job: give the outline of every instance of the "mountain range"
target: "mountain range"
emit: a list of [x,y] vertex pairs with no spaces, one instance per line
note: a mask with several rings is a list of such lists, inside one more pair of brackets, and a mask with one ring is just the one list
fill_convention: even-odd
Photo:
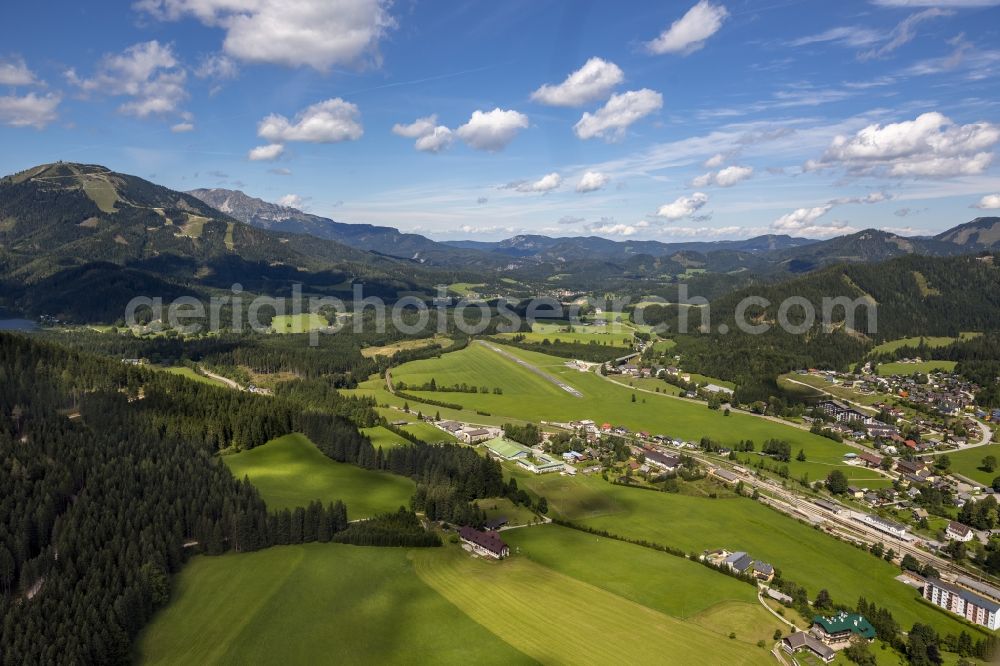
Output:
[[286,295],[297,282],[312,293],[346,296],[355,282],[365,282],[367,294],[393,298],[403,294],[430,295],[437,285],[464,282],[519,285],[515,293],[530,294],[556,287],[580,291],[628,289],[648,293],[696,274],[712,284],[702,292],[712,297],[756,280],[774,281],[834,264],[878,262],[905,255],[952,256],[1000,249],[1000,217],[981,217],[932,237],[905,237],[875,229],[822,241],[773,235],[742,240],[670,242],[520,235],[498,242],[456,241],[440,242],[389,227],[344,223],[257,199],[235,190],[205,189],[184,193],[97,165],[59,162],[41,165],[0,179],[0,307],[31,314],[54,313],[70,318],[108,319],[135,293],[190,294],[205,295],[238,282],[249,292]]

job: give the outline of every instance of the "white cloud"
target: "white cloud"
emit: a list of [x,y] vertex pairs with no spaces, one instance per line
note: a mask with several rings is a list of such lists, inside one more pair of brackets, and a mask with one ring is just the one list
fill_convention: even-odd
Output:
[[182,122],[174,125],[170,128],[173,133],[184,133],[193,131],[195,128],[194,124],[189,122]]
[[1000,194],[992,194],[983,196],[980,201],[971,207],[982,209],[1000,209]]
[[641,222],[635,225],[628,225],[619,223],[615,224],[606,224],[588,227],[588,230],[593,233],[608,235],[629,237],[638,233],[639,229],[649,225],[647,223]]
[[415,148],[420,151],[437,153],[449,146],[453,139],[453,133],[447,126],[437,125],[437,115],[432,115],[423,118],[419,118],[409,125],[395,124],[392,129],[393,133],[403,137],[416,139]]
[[894,198],[892,194],[881,191],[876,191],[860,197],[842,197],[831,200],[830,204],[838,205],[847,204],[873,204],[891,200]]
[[363,128],[360,122],[360,113],[357,106],[340,98],[333,98],[314,104],[297,113],[293,121],[289,121],[286,117],[278,114],[272,114],[264,118],[258,125],[258,135],[274,144],[294,141],[314,143],[332,143],[359,139],[363,134]]
[[61,96],[51,93],[41,96],[33,93],[22,96],[13,95],[5,96],[0,96],[0,123],[14,127],[33,127],[37,129],[42,129],[57,118],[56,110],[61,101]]
[[631,124],[661,108],[663,103],[662,94],[649,89],[643,89],[636,91],[630,91],[612,96],[605,105],[594,113],[585,112],[573,129],[580,139],[588,139],[599,137],[607,141],[614,141],[623,137],[626,130]]
[[473,112],[469,121],[455,130],[455,134],[468,145],[474,149],[494,152],[501,150],[512,141],[521,130],[529,126],[528,117],[520,112],[496,108],[491,111],[486,112],[479,110]]
[[236,78],[239,72],[237,64],[230,58],[223,54],[211,54],[203,57],[198,66],[193,72],[197,78],[223,80]]
[[809,208],[799,208],[776,219],[771,226],[773,230],[788,233],[800,233],[806,229],[815,228],[814,222],[825,215],[834,207],[831,203],[826,205]]
[[682,17],[674,22],[669,28],[665,30],[655,39],[646,44],[648,50],[653,54],[675,53],[688,54],[698,50],[703,47],[706,40],[718,31],[729,14],[724,6],[711,4],[708,0],[701,0]]
[[437,153],[446,148],[452,143],[453,137],[453,132],[447,127],[442,125],[434,128],[429,134],[422,136],[415,141],[415,147],[417,151]]
[[34,74],[27,66],[25,62],[22,58],[15,56],[5,60],[0,60],[0,85],[9,86],[25,86],[39,83]]
[[301,196],[297,194],[290,194],[283,195],[278,201],[279,205],[292,208],[301,209],[304,204],[304,202]]
[[395,24],[388,10],[389,2],[385,0],[279,0],[139,0],[134,6],[162,20],[177,20],[188,15],[193,16],[206,25],[225,29],[223,48],[227,54],[244,61],[273,63],[291,66],[306,65],[325,72],[335,65],[349,65],[366,60],[378,63],[378,44]]
[[753,173],[753,168],[744,166],[729,166],[717,172],[714,176],[714,183],[719,186],[724,187],[729,187],[738,183],[751,177]]
[[249,151],[248,158],[252,161],[269,161],[277,159],[284,151],[284,145],[279,143],[273,143],[256,147]]
[[423,118],[419,118],[411,124],[406,125],[398,123],[393,126],[392,132],[397,135],[406,138],[418,138],[426,135],[433,131],[437,123],[437,115],[431,115]]
[[532,93],[531,100],[547,105],[575,107],[607,98],[613,88],[624,80],[624,74],[617,65],[597,57],[592,57],[578,70],[570,74],[561,84],[555,85],[545,84]]
[[656,215],[670,220],[676,220],[691,216],[706,204],[710,198],[705,194],[700,192],[696,192],[689,196],[682,196],[675,200],[674,202],[662,205],[658,210]]
[[722,165],[726,161],[726,156],[721,153],[717,153],[703,162],[704,167],[712,169],[716,168]]
[[929,19],[946,16],[950,16],[952,12],[937,8],[929,8],[911,15],[899,23],[888,36],[885,44],[859,54],[860,60],[865,60],[884,57],[916,37],[916,29],[919,24]]
[[73,68],[66,72],[67,79],[85,92],[130,97],[131,101],[123,103],[118,109],[123,113],[142,118],[175,112],[188,96],[185,86],[186,73],[175,56],[171,44],[163,45],[155,40],[129,46],[120,54],[108,54],[103,57],[94,76],[90,78],[80,78]]
[[839,43],[851,47],[860,47],[869,46],[880,41],[884,38],[883,34],[875,30],[858,26],[838,26],[817,34],[810,35],[793,40],[788,45],[795,47],[807,46],[813,44],[830,42]]
[[277,167],[268,170],[269,173],[276,175],[283,176],[287,176],[292,175],[292,171],[290,169],[281,167]]
[[610,181],[610,176],[604,173],[593,171],[586,171],[576,186],[577,193],[585,193],[599,190],[605,187]]
[[721,187],[729,187],[738,183],[751,177],[754,171],[752,167],[742,166],[730,166],[715,172],[710,172],[697,176],[691,180],[690,186],[699,188],[714,184]]
[[807,170],[839,165],[854,173],[900,177],[948,177],[980,174],[989,166],[993,157],[991,149],[1000,139],[1000,127],[986,122],[958,125],[937,111],[921,114],[915,120],[883,125],[871,124],[851,136],[837,135],[821,159],[807,162]]
[[527,181],[510,184],[504,187],[514,189],[519,192],[534,193],[546,193],[556,189],[561,185],[562,178],[557,172],[552,172],[535,181]]

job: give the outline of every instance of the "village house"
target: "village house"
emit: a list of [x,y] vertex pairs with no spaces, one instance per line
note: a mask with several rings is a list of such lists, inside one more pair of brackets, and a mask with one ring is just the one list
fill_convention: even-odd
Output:
[[971,541],[974,537],[974,533],[971,528],[961,523],[953,521],[950,521],[946,528],[945,533],[948,539],[963,542]]
[[863,452],[857,456],[857,459],[868,468],[878,468],[882,465],[883,459],[882,457],[868,452]]
[[809,633],[800,631],[782,638],[782,649],[790,655],[803,650],[810,652],[825,663],[829,663],[833,661],[836,656],[836,652],[831,648],[824,644]]
[[722,481],[727,485],[736,484],[739,480],[737,475],[720,467],[710,467],[708,473],[712,476]]
[[846,647],[851,643],[858,640],[872,641],[876,635],[875,629],[866,618],[856,613],[841,612],[831,617],[817,616],[813,619],[812,633],[825,644],[835,649]]
[[469,545],[474,553],[484,556],[496,559],[501,559],[509,555],[509,548],[496,532],[483,532],[467,526],[459,529],[459,536],[462,542]]
[[467,444],[475,444],[490,439],[492,435],[491,431],[483,428],[468,428],[459,431],[457,435],[460,440]]

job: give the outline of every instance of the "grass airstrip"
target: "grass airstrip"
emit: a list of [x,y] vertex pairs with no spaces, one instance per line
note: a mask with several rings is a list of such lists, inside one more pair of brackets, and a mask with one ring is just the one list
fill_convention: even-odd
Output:
[[289,434],[250,450],[222,457],[234,476],[241,479],[247,475],[259,491],[271,510],[305,506],[317,499],[325,504],[340,499],[347,505],[349,519],[362,518],[408,506],[416,485],[409,479],[388,473],[366,470],[354,465],[336,462],[328,458],[303,434]]

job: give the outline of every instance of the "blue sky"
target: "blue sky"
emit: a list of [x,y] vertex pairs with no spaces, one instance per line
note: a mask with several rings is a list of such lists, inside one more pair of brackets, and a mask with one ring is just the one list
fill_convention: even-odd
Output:
[[58,159],[101,164],[178,189],[228,187],[347,222],[385,224],[439,238],[498,239],[521,233],[668,240],[738,238],[770,232],[823,238],[873,226],[911,235],[936,232],[981,215],[1000,215],[1000,78],[1000,0],[875,0],[867,2],[743,0],[625,3],[572,1],[444,2],[361,0],[143,0],[133,3],[36,2],[5,5],[0,33],[0,169],[5,174]]

